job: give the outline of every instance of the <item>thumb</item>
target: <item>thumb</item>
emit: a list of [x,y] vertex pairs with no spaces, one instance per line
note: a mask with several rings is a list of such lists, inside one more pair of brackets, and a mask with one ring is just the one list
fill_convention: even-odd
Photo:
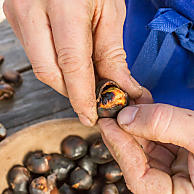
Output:
[[141,104],[141,105],[132,106],[127,107],[120,112],[117,119],[120,126],[122,128],[127,132],[131,134],[151,140],[155,141],[159,141],[165,143],[171,143],[185,148],[194,153],[194,143],[193,139],[194,135],[194,112],[190,110],[171,106],[163,104],[144,104],[146,105]]

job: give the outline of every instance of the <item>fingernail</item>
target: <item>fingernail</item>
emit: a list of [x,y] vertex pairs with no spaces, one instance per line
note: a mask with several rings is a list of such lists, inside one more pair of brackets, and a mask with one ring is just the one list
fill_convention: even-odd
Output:
[[90,127],[94,125],[88,117],[82,114],[78,114],[79,118],[81,122],[82,123],[86,126],[89,126]]
[[119,112],[117,119],[118,123],[121,125],[127,125],[131,124],[134,120],[137,113],[139,109],[138,107],[134,106],[129,106],[123,109],[123,110]]

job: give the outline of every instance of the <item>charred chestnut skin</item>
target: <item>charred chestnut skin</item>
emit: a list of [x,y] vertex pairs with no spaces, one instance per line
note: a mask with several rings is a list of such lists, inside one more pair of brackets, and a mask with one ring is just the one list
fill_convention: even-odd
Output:
[[8,183],[10,187],[14,192],[14,193],[17,192],[27,193],[28,189],[28,187],[30,180],[30,173],[27,168],[26,168],[23,166],[18,165],[13,167],[12,167],[8,173],[7,177]]
[[70,175],[70,183],[72,187],[73,188],[77,190],[87,190],[91,187],[93,180],[92,181],[92,176],[91,176],[83,169],[79,167],[77,167]]
[[113,158],[111,154],[106,146],[103,142],[101,138],[98,138],[91,146],[89,152],[90,150],[90,156],[93,161],[94,162],[98,164],[104,164],[109,162],[113,160]]
[[104,186],[102,192],[102,194],[119,194],[119,192],[115,184],[108,184]]
[[129,97],[127,93],[123,91],[117,83],[111,80],[105,79],[103,80],[102,80],[97,84],[96,91],[97,107],[97,111],[99,118],[115,118],[120,110],[129,105]]
[[116,162],[114,161],[111,162],[100,166],[99,169],[100,174],[104,177],[107,183],[114,183],[118,181],[122,178],[123,174],[120,168]]
[[27,155],[24,160],[24,164],[28,169],[30,171],[33,173],[38,174],[44,174],[48,173],[50,169],[49,164],[49,160],[48,162],[49,156],[45,154],[41,151],[34,151],[36,152],[31,152],[28,154]]
[[75,162],[67,158],[65,158],[62,154],[52,153],[54,154],[50,154],[49,164],[51,173],[52,173],[56,174],[57,180],[60,181],[64,180],[67,176],[70,170],[74,168],[75,166]]
[[86,141],[82,138],[79,136],[73,135],[69,135],[71,136],[68,136],[62,141],[61,146],[61,150],[65,157],[66,157],[72,160],[76,160],[81,158],[86,155],[88,147],[88,145]]

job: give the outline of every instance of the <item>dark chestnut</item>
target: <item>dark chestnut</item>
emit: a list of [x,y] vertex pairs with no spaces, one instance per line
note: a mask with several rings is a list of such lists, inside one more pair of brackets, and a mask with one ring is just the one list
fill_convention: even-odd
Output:
[[79,136],[73,135],[71,135],[67,137],[62,141],[61,148],[62,153],[68,158],[73,159],[71,160],[76,160],[83,157],[87,153],[88,145],[86,141],[82,138]]
[[14,193],[19,192],[27,193],[28,189],[28,185],[30,180],[30,172],[25,167],[18,165],[13,167],[12,167],[8,173],[7,179],[8,181],[8,183],[11,188],[14,192]]
[[5,189],[2,193],[3,194],[13,194],[13,191],[10,189],[9,188]]
[[37,151],[33,152],[30,152],[26,157],[24,161],[24,165],[32,172],[36,174],[43,174],[47,173],[50,170],[49,165],[49,161],[48,163],[49,156],[45,154],[41,151]]
[[103,184],[103,180],[101,179],[98,179],[94,180],[94,181],[91,187],[88,191],[88,194],[101,194],[102,192]]
[[75,166],[75,162],[74,162],[71,160],[67,158],[66,158],[61,154],[53,153],[55,154],[50,154],[49,164],[51,173],[52,173],[56,174],[57,180],[60,181],[64,180],[67,176],[67,175],[71,169],[73,169]]
[[119,192],[119,194],[131,194],[133,193],[129,191],[124,180],[125,179],[121,179],[121,180],[116,183],[115,183],[117,188]]
[[91,187],[92,183],[93,179],[92,181],[92,176],[91,176],[83,169],[79,167],[77,167],[70,175],[70,183],[72,187],[73,188],[79,190],[87,190]]
[[21,85],[22,81],[22,78],[19,72],[13,70],[9,70],[9,71],[4,72],[2,76],[2,77],[6,83],[9,83],[15,85],[13,86],[17,86]]
[[114,161],[111,162],[103,165],[102,164],[99,168],[99,171],[101,175],[105,178],[107,183],[114,183],[121,179],[123,174],[120,168],[116,162]]
[[4,57],[2,56],[0,56],[0,66],[4,61]]
[[113,160],[111,153],[109,151],[103,142],[101,138],[97,138],[99,139],[96,139],[94,143],[91,145],[90,150],[90,156],[93,161],[98,164],[104,164],[109,162]]
[[50,190],[48,185],[47,180],[46,178],[41,176],[42,177],[39,177],[35,179],[31,182],[30,189],[30,194],[50,194]]
[[101,80],[97,85],[96,91],[97,103],[97,110],[99,118],[109,117],[112,118],[116,117],[118,112],[129,104],[129,97],[127,93],[123,91],[117,83],[111,80],[105,79],[106,80]]
[[12,98],[15,92],[11,85],[7,84],[3,82],[0,82],[0,100],[8,99]]
[[68,184],[65,183],[60,187],[59,192],[61,194],[74,194],[75,193],[70,187]]
[[85,156],[85,157],[81,159],[78,163],[79,166],[88,172],[89,175],[94,176],[97,174],[97,164],[93,162],[93,161],[89,156]]
[[115,184],[108,184],[104,186],[103,189],[102,194],[119,194],[118,190]]
[[3,125],[3,124],[0,123],[0,141],[4,139],[5,138],[7,134],[7,130],[6,129]]

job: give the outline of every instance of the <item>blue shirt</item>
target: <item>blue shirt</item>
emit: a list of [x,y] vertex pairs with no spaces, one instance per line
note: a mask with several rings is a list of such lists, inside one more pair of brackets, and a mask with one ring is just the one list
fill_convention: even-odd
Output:
[[[133,66],[133,65],[137,59],[137,57],[145,42],[149,35],[150,31],[146,26],[152,21],[159,8],[163,7],[167,8],[171,8],[184,17],[193,22],[194,18],[194,0],[130,0],[126,0],[127,14],[125,23],[124,28],[124,47],[127,54],[127,62],[130,70]],[[189,85],[187,78],[190,76],[190,78],[194,78],[194,72],[190,72],[194,69],[194,53],[186,49],[177,43],[176,47],[167,65],[163,71],[157,83],[151,90],[155,102],[156,102],[169,104],[180,107],[194,110],[194,85]],[[137,74],[133,76],[139,81],[142,74]],[[142,83],[146,88],[146,84]]]

